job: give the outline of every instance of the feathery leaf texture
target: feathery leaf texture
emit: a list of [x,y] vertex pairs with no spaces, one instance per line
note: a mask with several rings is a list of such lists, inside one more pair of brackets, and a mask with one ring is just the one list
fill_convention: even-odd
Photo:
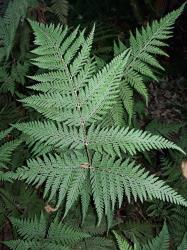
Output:
[[14,42],[15,35],[20,22],[23,22],[26,16],[28,8],[36,5],[37,1],[33,0],[17,0],[13,1],[10,1],[3,17],[0,22],[0,45],[2,45],[2,47],[0,47],[0,52],[1,56],[0,57],[0,62],[4,56],[7,60],[9,58]]
[[157,237],[151,240],[149,240],[149,242],[142,246],[142,250],[154,250],[158,249],[167,250],[169,249],[169,233],[166,225],[165,223],[161,231]]
[[119,248],[119,250],[133,250],[133,249],[125,239],[120,236],[117,232],[113,231],[115,237]]
[[[15,177],[24,180],[29,184],[33,184],[39,186],[44,184],[44,198],[48,196],[49,201],[56,196],[57,204],[56,203],[57,208],[65,198],[66,200],[66,207],[65,216],[70,208],[82,193],[82,189],[87,181],[91,184],[91,193],[86,188],[84,191],[89,198],[92,193],[99,220],[101,221],[104,211],[107,216],[110,211],[114,209],[116,204],[120,207],[122,203],[124,194],[127,196],[129,203],[133,197],[136,201],[138,198],[142,201],[155,198],[177,204],[186,206],[187,202],[163,181],[158,179],[158,177],[151,175],[139,166],[127,159],[123,163],[120,159],[116,161],[108,156],[97,154],[93,157],[93,167],[90,167],[86,161],[86,156],[78,154],[73,156],[66,154],[63,158],[57,155],[55,156],[51,155],[44,155],[43,158],[29,159],[26,167],[18,169]],[[85,213],[84,209],[87,209],[87,205],[83,207],[83,213]]]
[[[11,159],[12,154],[15,149],[22,143],[22,139],[15,139],[10,141],[6,141],[5,139],[8,134],[12,131],[12,128],[9,128],[0,132],[0,141],[2,140],[1,144],[0,145],[0,168],[7,168],[6,164],[8,164]],[[0,178],[3,178],[3,172],[1,172],[1,176]],[[5,174],[5,176],[8,176],[8,174]]]
[[[55,200],[57,209],[63,202],[65,207],[64,217],[76,201],[80,198],[83,216],[85,218],[90,202],[94,201],[99,223],[104,214],[110,222],[116,205],[120,207],[125,195],[129,201],[139,199],[143,202],[144,200],[157,199],[182,205],[187,206],[187,202],[176,192],[156,176],[151,175],[133,161],[126,159],[127,155],[131,155],[153,149],[174,149],[184,152],[177,145],[157,135],[153,135],[147,132],[123,127],[122,118],[120,126],[114,122],[111,127],[109,113],[113,114],[111,120],[115,118],[113,107],[118,110],[118,114],[122,114],[122,108],[121,103],[118,109],[119,97],[124,80],[123,76],[125,71],[128,77],[132,76],[128,70],[132,63],[132,59],[136,52],[140,56],[141,47],[145,41],[140,39],[140,47],[135,38],[131,37],[131,48],[120,53],[110,62],[100,69],[91,55],[91,50],[94,33],[94,27],[89,35],[85,37],[85,30],[81,31],[78,27],[70,33],[67,27],[59,25],[55,26],[53,24],[47,25],[29,21],[34,31],[36,48],[32,52],[38,56],[31,61],[45,72],[30,78],[39,82],[31,88],[39,93],[21,100],[24,105],[31,107],[43,115],[43,121],[35,121],[17,124],[13,126],[25,134],[29,144],[33,146],[32,152],[39,157],[27,160],[27,166],[19,168],[11,177],[23,180],[30,184],[44,187],[44,199]],[[153,53],[152,49],[156,30],[160,28],[160,37],[166,36],[165,31],[174,22],[181,9],[166,17],[167,23],[166,27],[157,22],[152,25],[153,31],[149,28],[147,33],[143,29],[142,33],[149,42],[146,48],[148,52]],[[142,65],[148,75],[147,66]],[[150,64],[149,59],[145,65]],[[137,68],[135,73],[139,72]]]
[[40,218],[35,217],[30,219],[19,219],[14,217],[10,218],[11,222],[18,233],[18,234],[21,239],[6,241],[2,242],[11,249],[22,249],[26,250],[33,249],[39,250],[44,248],[49,250],[52,249],[71,249],[70,247],[83,240],[90,237],[90,235],[86,233],[82,232],[78,229],[76,229],[59,221],[58,216],[53,220],[49,226],[47,223],[46,217],[42,213]]
[[142,245],[141,245],[138,243],[135,244],[134,247],[131,247],[127,241],[123,238],[116,232],[114,230],[114,234],[118,244],[119,250],[156,250],[160,249],[164,250],[168,250],[169,248],[169,235],[168,230],[166,225],[165,223],[161,231],[157,237],[148,241],[146,244]]
[[87,132],[86,142],[84,135],[80,129],[79,130],[75,127],[62,126],[58,123],[57,125],[51,121],[46,121],[42,122],[38,121],[32,121],[34,122],[20,123],[13,126],[25,134],[31,137],[36,141],[37,141],[41,144],[43,143],[48,146],[58,147],[62,149],[68,148],[75,149],[83,149],[85,144],[86,144],[89,149],[92,149],[102,153],[105,152],[113,156],[117,154],[120,158],[123,153],[128,153],[131,155],[137,154],[135,153],[140,152],[148,151],[152,149],[165,149],[169,148],[177,150],[184,153],[181,148],[177,146],[172,142],[162,137],[157,135],[153,135],[149,132],[127,128],[113,127],[109,128],[105,127],[103,128],[99,126],[90,126]]
[[[175,10],[159,20],[153,21],[151,25],[148,23],[146,27],[144,27],[140,30],[136,29],[135,36],[131,32],[129,41],[132,52],[129,60],[128,67],[125,68],[124,75],[124,81],[122,84],[121,88],[123,91],[123,84],[126,89],[126,85],[129,85],[128,89],[127,94],[120,90],[120,96],[124,103],[124,106],[127,111],[129,115],[129,120],[131,120],[133,113],[133,99],[132,90],[135,89],[138,93],[144,97],[148,104],[148,92],[146,86],[144,82],[144,78],[150,78],[156,81],[158,80],[155,74],[155,70],[163,70],[163,68],[160,64],[156,57],[157,55],[168,56],[163,50],[163,47],[167,46],[166,40],[172,36],[172,31],[174,24],[176,20],[184,9],[185,2],[179,9]],[[120,41],[119,46],[116,42],[114,49],[116,54],[123,51],[126,47]]]
[[178,250],[187,250],[187,233],[185,233],[185,234],[182,241],[180,245],[177,249]]
[[50,9],[55,15],[56,13],[56,15],[62,23],[67,23],[67,19],[69,8],[69,4],[68,0],[52,0],[52,7],[51,5]]

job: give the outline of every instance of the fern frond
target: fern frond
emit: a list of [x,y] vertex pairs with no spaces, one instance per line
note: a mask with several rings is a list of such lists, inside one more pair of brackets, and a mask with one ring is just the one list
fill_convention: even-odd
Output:
[[[109,63],[98,69],[95,60],[91,58],[90,53],[93,40],[94,28],[86,39],[83,32],[77,28],[69,34],[68,27],[40,24],[30,21],[35,34],[35,43],[38,47],[32,51],[38,56],[33,61],[34,65],[49,71],[32,78],[40,82],[32,88],[43,93],[23,99],[22,102],[44,115],[43,121],[35,121],[17,124],[14,127],[26,134],[26,139],[36,155],[40,156],[27,161],[27,167],[18,168],[14,177],[30,184],[44,187],[44,198],[50,201],[53,199],[57,209],[63,203],[65,209],[64,216],[66,215],[75,202],[80,198],[84,220],[89,206],[93,199],[99,222],[101,222],[102,216],[106,215],[109,225],[113,216],[113,212],[117,204],[121,206],[124,196],[126,196],[129,203],[132,199],[140,201],[158,199],[176,204],[187,206],[186,200],[157,177],[146,172],[134,163],[124,159],[126,153],[133,155],[138,152],[142,152],[146,150],[170,148],[184,152],[178,146],[158,135],[152,135],[145,131],[131,129],[107,124],[107,117],[113,108],[120,103],[119,97],[123,73],[131,64],[132,55],[130,51],[126,50],[118,55]],[[122,105],[117,110],[122,115]],[[147,66],[140,64],[144,69],[148,72]],[[47,87],[45,91],[45,81]],[[88,68],[89,72],[85,72]]]
[[139,199],[143,202],[145,200],[154,198],[178,204],[182,204],[186,207],[186,202],[184,198],[179,195],[163,181],[158,179],[158,177],[151,175],[143,169],[138,166],[133,162],[130,162],[128,159],[123,162],[120,160],[115,161],[114,159],[104,155],[101,157],[96,154],[93,160],[93,165],[95,168],[91,168],[90,174],[93,196],[95,204],[99,219],[101,220],[103,212],[107,215],[111,205],[113,209],[117,201],[120,208],[123,200],[124,193],[130,203],[132,196],[135,200]]
[[[15,250],[15,249],[20,250],[27,250],[31,249],[35,250],[42,249],[40,248],[44,245],[43,244],[38,242],[34,240],[28,240],[26,241],[18,239],[19,240],[15,240],[5,241],[2,243],[10,249]],[[67,250],[69,250],[68,248]]]
[[149,240],[149,242],[147,244],[143,245],[141,249],[144,250],[153,250],[157,249],[168,250],[169,248],[169,233],[166,225],[165,223],[161,231],[157,237],[151,240]]
[[[167,56],[167,55],[162,48],[166,46],[165,40],[171,37],[172,33],[172,29],[176,20],[184,9],[185,3],[180,8],[170,13],[159,21],[153,21],[152,24],[148,24],[146,27],[142,27],[141,31],[137,30],[134,36],[131,32],[129,41],[130,43],[130,48],[132,49],[132,53],[130,57],[128,67],[125,68],[124,73],[124,78],[126,83],[130,85],[134,89],[141,95],[145,98],[147,104],[148,102],[148,94],[147,89],[144,82],[144,77],[147,77],[157,81],[157,78],[154,72],[154,69],[159,69],[163,70],[163,68],[160,64],[156,58],[157,55],[162,55]],[[115,50],[116,51],[120,50],[124,46],[120,45],[120,48],[116,43]],[[122,94],[121,97],[125,104],[126,102],[126,96]],[[131,110],[127,109],[131,119],[132,115],[132,107]],[[123,90],[123,82],[121,87]]]
[[160,134],[164,136],[168,137],[173,133],[178,133],[178,131],[185,125],[182,123],[176,123],[172,122],[168,123],[164,122],[165,123],[156,120],[152,120],[146,127],[146,130],[150,131],[152,133],[156,134]]
[[169,235],[168,230],[166,225],[165,223],[161,231],[157,237],[153,239],[148,241],[146,244],[142,245],[141,245],[138,243],[133,246],[135,247],[131,247],[128,243],[127,241],[114,231],[114,234],[115,236],[120,250],[156,250],[158,249],[167,250],[169,249]]
[[45,231],[47,226],[47,222],[43,214],[42,213],[39,219],[35,216],[34,218],[29,220],[27,219],[18,219],[13,217],[11,218],[11,222],[16,229],[19,235],[25,240],[30,239],[30,240],[44,238],[45,236]]
[[52,0],[52,7],[51,5],[50,9],[55,15],[56,13],[56,15],[62,23],[67,23],[67,19],[69,8],[69,4],[68,0]]
[[81,167],[81,164],[84,164],[87,160],[85,156],[80,154],[76,155],[64,155],[63,158],[57,155],[55,156],[51,155],[45,156],[44,155],[44,159],[38,158],[29,160],[27,163],[28,166],[23,168],[18,169],[17,174],[19,179],[26,180],[26,182],[30,184],[39,185],[45,184],[44,194],[44,198],[48,196],[49,202],[53,197],[57,195],[57,207],[60,205],[64,198],[68,199],[67,200],[66,207],[66,213],[77,199],[81,191],[87,177],[87,173],[84,168]]
[[[18,0],[20,1],[14,0],[16,1],[10,1],[3,17],[0,23],[0,42],[1,42],[3,46],[3,50],[2,51],[4,56],[8,59],[11,51],[14,44],[14,42],[16,31],[19,25],[19,23],[25,19],[27,13],[27,9],[36,5],[37,1],[29,0]],[[0,57],[3,58],[3,56]]]
[[14,127],[26,134],[30,136],[37,141],[46,145],[55,147],[64,148],[79,149],[83,149],[85,144],[86,144],[89,149],[95,150],[101,152],[106,152],[113,156],[117,154],[120,158],[122,153],[128,153],[132,155],[136,154],[138,152],[148,151],[154,149],[169,149],[167,148],[175,149],[179,151],[184,153],[180,147],[162,137],[157,135],[153,135],[145,131],[137,130],[133,129],[116,127],[106,128],[92,126],[88,129],[87,136],[85,139],[81,131],[76,128],[64,126],[63,127],[59,124],[55,125],[54,123],[49,121],[41,122],[31,122],[18,124],[14,125]]
[[20,139],[15,139],[15,140],[7,142],[1,146],[0,147],[0,167],[4,166],[4,164],[9,162],[11,158],[11,156],[13,152],[22,142],[22,140]]
[[91,236],[87,233],[85,233],[68,225],[64,224],[63,224],[60,222],[59,221],[57,217],[56,217],[51,224],[48,231],[48,236],[50,240],[55,242],[59,244],[68,245],[72,245],[77,242],[81,241],[81,240],[89,238]]
[[39,219],[36,217],[32,219],[19,219],[12,217],[11,221],[18,234],[21,239],[2,242],[11,249],[34,249],[39,250],[44,248],[48,250],[53,249],[66,249],[68,250],[73,248],[69,248],[79,242],[90,237],[90,235],[63,223],[59,221],[58,217],[53,218],[55,219],[48,226],[47,220],[42,213]]
[[[84,192],[88,192],[87,196],[92,194],[100,221],[104,210],[106,215],[110,214],[111,208],[114,209],[116,202],[121,206],[124,194],[127,196],[129,203],[132,197],[137,201],[138,197],[141,201],[155,198],[174,203],[186,206],[186,201],[172,189],[163,182],[165,181],[158,180],[158,177],[151,175],[143,169],[128,160],[121,162],[121,160],[116,161],[105,154],[102,158],[96,154],[93,160],[93,167],[89,167],[88,163],[86,163],[86,159],[84,155],[66,156],[62,157],[49,155],[50,156],[44,156],[44,161],[41,158],[29,160],[26,167],[18,169],[16,174],[20,179],[24,180],[29,184],[40,185],[44,184],[44,198],[48,196],[48,200],[50,200],[55,196],[57,196],[57,208],[66,197],[66,207],[65,216],[72,205],[78,198],[82,192],[82,188],[87,179],[89,178],[88,171],[90,172],[90,179],[91,191],[85,189]],[[88,202],[87,202],[85,207],[83,203],[83,208],[87,211]],[[88,201],[91,199],[88,196]],[[85,214],[87,212],[83,210]]]
[[103,116],[103,121],[101,121],[101,127],[107,127],[118,126],[122,127],[126,125],[125,115],[124,108],[122,101],[118,98],[116,101],[116,103],[107,114],[104,118]]
[[89,148],[97,150],[100,152],[104,151],[111,155],[118,154],[118,156],[121,156],[121,152],[127,152],[133,155],[137,152],[142,152],[146,150],[148,151],[152,149],[158,149],[171,148],[176,149],[184,153],[180,148],[173,143],[160,136],[153,135],[145,131],[137,130],[133,129],[116,127],[108,128],[103,128],[91,126],[88,131],[87,142]]
[[14,128],[8,128],[8,129],[1,131],[0,132],[0,140],[1,140],[7,136],[12,130]]
[[187,235],[185,232],[185,234],[182,241],[180,245],[177,249],[178,250],[187,250]]
[[133,90],[131,86],[125,82],[120,86],[120,96],[123,103],[124,107],[126,110],[129,116],[129,120],[130,122],[132,117],[133,111],[134,102],[133,97]]
[[125,239],[120,236],[117,232],[113,231],[114,234],[118,244],[119,250],[133,250],[133,249]]

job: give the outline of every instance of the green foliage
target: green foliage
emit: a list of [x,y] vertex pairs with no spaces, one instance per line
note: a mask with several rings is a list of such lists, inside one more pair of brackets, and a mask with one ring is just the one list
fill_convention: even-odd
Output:
[[128,244],[126,240],[121,237],[115,232],[114,233],[120,250],[124,250],[126,249],[131,250],[135,249],[136,250],[154,250],[158,249],[167,250],[169,249],[169,235],[168,230],[166,224],[163,227],[163,228],[157,237],[153,239],[148,241],[146,244],[142,245],[138,244],[140,243],[135,244],[134,248],[133,248]]
[[[164,123],[154,120],[141,124],[144,114],[145,104],[134,97],[134,90],[144,97],[148,105],[148,91],[146,84],[149,79],[159,81],[159,71],[163,69],[157,57],[166,54],[162,48],[167,45],[165,40],[171,37],[173,26],[185,5],[170,13],[159,21],[154,21],[133,34],[125,45],[120,40],[114,43],[114,58],[111,59],[111,40],[119,33],[114,25],[110,26],[107,22],[96,22],[92,29],[82,20],[83,25],[75,27],[69,15],[75,14],[76,3],[56,0],[46,1],[15,0],[8,1],[0,19],[0,59],[1,63],[0,78],[0,216],[1,231],[11,227],[11,239],[3,242],[9,249],[83,249],[87,250],[126,249],[130,250],[169,249],[169,242],[173,243],[174,249],[186,249],[186,240],[187,220],[186,215],[187,197],[185,180],[177,167],[185,157],[185,153],[187,149],[185,123]],[[159,235],[155,238],[164,221],[165,223]],[[65,25],[70,22],[71,29]],[[55,24],[48,24],[51,20]],[[29,22],[24,21],[29,17]]]
[[38,249],[36,250],[43,249],[70,249],[70,246],[77,244],[80,241],[90,237],[90,235],[79,230],[75,229],[68,225],[66,225],[59,221],[57,216],[49,225],[47,220],[42,213],[40,218],[35,217],[32,219],[23,219],[11,218],[11,222],[16,229],[20,238],[15,240],[4,242],[10,249],[25,249],[23,250],[32,249]]
[[[114,234],[116,238],[116,240],[118,244],[119,250],[155,250],[160,249],[165,250],[169,250],[169,233],[166,224],[164,224],[164,225],[158,236],[150,240],[145,244],[142,245],[137,242],[133,247],[122,237],[116,232],[114,230]],[[179,250],[186,249],[187,245],[186,238],[186,233],[181,243],[178,247],[177,249]]]
[[[128,65],[124,71],[124,85],[122,82],[121,87],[120,96],[129,115],[129,120],[131,120],[133,113],[133,88],[141,95],[145,98],[146,103],[148,103],[148,92],[145,83],[145,77],[153,80],[158,81],[158,78],[154,71],[163,70],[163,68],[159,62],[156,58],[157,55],[162,56],[169,56],[163,51],[163,47],[167,46],[166,40],[172,36],[172,29],[176,20],[183,10],[185,5],[184,3],[180,8],[170,13],[163,18],[160,19],[160,21],[153,21],[151,25],[149,23],[146,27],[142,27],[141,31],[137,30],[134,36],[131,32],[129,42],[131,50],[131,54]],[[119,46],[115,45],[115,54],[118,54],[126,48],[120,41]]]
[[[22,140],[20,139],[14,139],[16,140],[11,140],[3,143],[2,141],[0,144],[0,170],[1,168],[0,175],[0,180],[6,180],[7,176],[6,173],[3,173],[2,170],[7,168],[7,164],[10,162],[13,151],[21,144]],[[1,131],[0,134],[0,140],[4,139],[4,137],[8,136],[12,129],[8,129],[4,131]]]
[[50,7],[50,11],[57,15],[57,16],[62,23],[67,23],[67,19],[69,7],[69,3],[68,0],[52,0],[52,6]]
[[26,14],[28,7],[34,6],[36,3],[36,1],[30,0],[16,0],[14,1],[10,1],[5,13],[3,17],[4,18],[0,17],[0,41],[1,45],[0,52],[0,62],[4,56],[7,60],[9,58],[12,48],[14,44],[14,41],[17,29],[21,21],[22,23],[23,21],[26,16]]
[[115,232],[114,233],[114,234],[116,238],[118,245],[119,249],[122,250],[126,249],[127,250],[132,250],[133,249],[129,244],[128,242]]
[[[92,198],[93,199],[100,223],[104,213],[110,220],[117,203],[120,208],[125,193],[130,203],[131,195],[136,202],[138,197],[141,201],[155,198],[186,206],[186,201],[171,188],[162,181],[147,172],[134,162],[128,159],[124,159],[126,153],[134,154],[139,151],[170,148],[182,151],[177,145],[159,136],[155,136],[143,131],[126,128],[114,127],[101,127],[99,123],[116,102],[119,91],[124,70],[129,64],[130,51],[126,50],[117,56],[101,69],[96,69],[94,60],[90,56],[91,47],[93,39],[94,29],[87,38],[84,38],[84,31],[75,30],[69,34],[67,27],[40,24],[36,22],[30,21],[35,35],[35,43],[38,47],[31,51],[38,56],[33,59],[33,63],[43,69],[48,69],[47,73],[37,75],[31,78],[40,82],[31,88],[43,92],[23,99],[22,103],[35,109],[45,117],[45,121],[28,122],[15,125],[16,128],[23,132],[35,143],[39,143],[41,152],[43,147],[49,146],[48,153],[39,158],[29,160],[26,167],[18,169],[14,178],[21,179],[38,186],[44,185],[44,198],[48,197],[49,201],[55,198],[57,209],[65,201],[65,216],[77,199],[81,196],[82,210],[85,215]],[[82,192],[83,186],[87,186],[86,191]]]

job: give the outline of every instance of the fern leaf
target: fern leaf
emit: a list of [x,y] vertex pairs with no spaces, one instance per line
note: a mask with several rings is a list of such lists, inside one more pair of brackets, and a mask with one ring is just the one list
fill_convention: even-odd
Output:
[[119,250],[133,250],[133,249],[126,240],[122,238],[119,234],[116,233],[118,232],[113,231],[114,234],[118,244]]
[[[131,45],[133,54],[128,50],[123,51],[109,63],[99,68],[90,53],[93,40],[94,28],[86,39],[84,33],[77,28],[70,33],[67,27],[41,24],[30,21],[35,34],[35,43],[37,47],[33,52],[37,56],[32,63],[48,71],[33,78],[39,82],[32,89],[43,92],[21,100],[25,105],[34,108],[44,116],[44,121],[35,121],[17,124],[14,127],[26,134],[26,141],[38,157],[28,160],[26,167],[19,168],[13,178],[23,180],[29,184],[40,186],[44,191],[44,199],[55,202],[57,209],[63,203],[65,209],[64,216],[66,216],[73,204],[80,198],[84,220],[90,203],[94,204],[99,223],[105,214],[110,224],[116,204],[120,207],[125,195],[130,203],[131,199],[143,201],[147,200],[158,199],[180,205],[187,206],[185,199],[172,189],[163,181],[152,175],[129,160],[123,160],[126,154],[135,154],[146,150],[171,148],[183,152],[178,146],[160,136],[151,134],[145,131],[126,128],[107,124],[107,116],[116,110],[122,115],[123,106],[120,99],[122,84],[125,80],[128,87],[128,82],[123,77],[124,70],[128,78],[132,76],[131,89],[135,87],[146,96],[146,89],[143,82],[143,75],[155,77],[151,66],[158,67],[158,63],[154,58],[153,54],[160,51],[154,40],[164,39],[169,28],[156,24],[152,25],[153,31],[149,27],[140,34],[137,30],[136,37],[143,35],[146,39],[140,38],[140,44],[136,43],[136,38],[131,37]],[[131,98],[132,91],[124,103],[127,107],[130,102],[129,115],[132,110]],[[168,27],[172,26],[174,15],[168,16]],[[162,39],[157,39],[155,33],[158,28],[161,32]],[[137,64],[132,66],[133,56],[137,56]],[[111,120],[117,119],[113,113]],[[148,41],[150,46],[143,47]],[[150,41],[147,37],[148,35],[153,38]]]
[[123,102],[123,104],[129,116],[129,120],[130,122],[132,117],[133,111],[134,102],[133,99],[133,91],[131,87],[125,82],[122,85],[121,83],[120,91],[120,95],[121,99]]
[[29,239],[31,240],[36,239],[44,238],[45,236],[45,231],[47,224],[47,222],[43,214],[42,213],[39,219],[35,216],[35,218],[29,220],[25,219],[21,220],[13,217],[11,218],[11,222],[15,228],[16,228],[18,233],[24,240]]
[[61,203],[66,196],[67,201],[66,214],[70,207],[77,199],[81,191],[81,189],[84,184],[87,174],[84,168],[81,168],[81,164],[88,162],[84,155],[77,154],[79,155],[73,155],[69,156],[65,155],[64,158],[57,155],[55,156],[51,155],[45,156],[43,161],[41,158],[33,159],[29,160],[27,164],[29,166],[22,168],[18,169],[16,174],[19,179],[26,180],[27,183],[31,183],[39,185],[45,184],[44,194],[44,198],[48,196],[49,202],[58,192],[57,199],[57,208]]
[[[154,56],[159,55],[168,56],[163,50],[162,48],[168,45],[164,41],[172,36],[172,29],[174,24],[176,20],[184,9],[185,3],[180,8],[170,13],[159,21],[153,21],[152,25],[148,24],[146,27],[142,27],[141,31],[136,30],[136,34],[134,36],[131,32],[129,41],[130,43],[130,48],[132,49],[132,53],[130,57],[128,66],[124,71],[124,78],[126,83],[128,84],[140,94],[144,97],[148,104],[148,96],[147,89],[144,83],[144,77],[147,77],[157,81],[157,78],[153,70],[153,68],[159,69],[163,70],[163,68]],[[120,50],[119,46],[115,46],[115,50]],[[120,97],[125,101],[125,94]],[[132,116],[132,110],[131,108],[130,119]],[[129,114],[129,109],[127,109],[127,110]]]
[[100,152],[104,151],[111,155],[119,154],[117,155],[121,157],[121,152],[127,152],[132,155],[139,151],[139,152],[148,151],[152,149],[158,149],[171,148],[176,149],[184,153],[181,148],[177,146],[173,143],[160,136],[150,134],[145,131],[138,130],[126,128],[115,127],[109,128],[103,128],[91,126],[88,132],[87,141],[88,147],[99,151]]
[[114,159],[104,155],[103,158],[100,157],[96,154],[93,160],[93,165],[96,168],[91,168],[90,174],[93,196],[93,197],[100,222],[103,212],[107,215],[108,211],[115,206],[116,202],[118,202],[120,208],[122,202],[124,193],[130,203],[132,196],[135,200],[135,201],[139,198],[141,201],[154,198],[174,203],[186,205],[186,201],[171,188],[162,181],[157,179],[158,177],[151,175],[139,166],[136,166],[134,162],[130,162],[129,160],[122,162],[119,160],[115,161]]
[[187,250],[187,235],[185,232],[185,234],[182,241],[180,245],[177,249],[178,250]]
[[8,128],[8,129],[1,131],[0,132],[0,140],[1,140],[7,136],[12,130],[12,128]]
[[27,0],[21,0],[19,1],[10,1],[6,10],[4,16],[1,21],[0,27],[1,31],[0,32],[0,41],[2,42],[3,46],[3,55],[5,56],[6,60],[10,57],[10,53],[14,44],[15,35],[20,22],[24,20],[26,16],[28,7],[33,7],[36,5],[37,1]]
[[20,139],[15,139],[15,140],[8,142],[7,142],[1,146],[0,147],[0,166],[5,164],[9,162],[11,158],[11,156],[13,152],[22,142],[22,140]]
[[169,249],[169,233],[166,225],[165,223],[161,231],[157,237],[152,240],[150,240],[147,244],[143,245],[141,249],[144,250],[154,250],[158,249],[167,250]]
[[105,127],[104,128],[92,126],[88,129],[87,138],[84,138],[82,131],[72,127],[61,126],[60,124],[56,125],[52,122],[48,121],[44,122],[37,122],[33,122],[17,124],[13,126],[18,129],[24,133],[32,137],[37,141],[46,145],[51,146],[62,148],[83,149],[85,144],[86,144],[89,149],[93,149],[100,152],[106,152],[113,156],[117,153],[120,158],[122,153],[130,153],[132,156],[138,152],[148,151],[154,149],[175,149],[179,151],[184,153],[181,148],[176,145],[172,142],[162,137],[157,135],[153,135],[145,131],[138,130],[126,128],[114,127],[109,128]]
[[47,220],[42,213],[39,219],[36,217],[32,219],[19,219],[12,217],[11,221],[13,225],[16,229],[21,239],[2,242],[11,249],[18,249],[23,250],[36,249],[34,250],[44,249],[44,248],[48,250],[53,249],[58,250],[62,249],[66,250],[73,249],[69,247],[77,243],[82,240],[86,239],[90,237],[90,235],[63,223],[58,220],[60,219],[56,216],[49,226],[47,223]]
[[67,23],[67,19],[69,8],[69,4],[67,0],[52,0],[52,7],[51,5],[50,9],[55,15],[56,13],[56,15],[62,23]]

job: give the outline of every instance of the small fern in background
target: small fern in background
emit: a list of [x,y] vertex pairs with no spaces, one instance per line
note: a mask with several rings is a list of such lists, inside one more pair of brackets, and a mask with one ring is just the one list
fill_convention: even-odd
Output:
[[63,23],[67,24],[67,20],[69,9],[69,4],[68,0],[52,0],[51,2],[52,4],[50,8],[49,9],[50,11],[56,15],[57,15],[58,19]]
[[10,1],[6,10],[3,17],[4,18],[0,17],[0,45],[1,43],[0,52],[0,62],[4,57],[7,59],[9,58],[12,48],[14,44],[14,41],[17,29],[21,21],[22,23],[24,19],[26,16],[26,12],[27,14],[28,7],[34,6],[38,2],[34,0],[16,0],[14,1]]
[[[114,231],[114,234],[116,238],[116,240],[118,244],[119,250],[155,250],[157,249],[168,250],[170,249],[169,236],[168,228],[167,227],[165,223],[161,231],[157,237],[153,239],[148,241],[146,244],[142,245],[141,245],[138,243],[135,244],[133,248],[124,238],[117,234],[118,233]],[[185,234],[183,239],[181,243],[177,248],[177,250],[179,250],[186,249],[187,239],[187,235]]]
[[90,237],[90,235],[81,231],[77,229],[77,230],[68,225],[62,224],[57,217],[48,225],[47,220],[42,213],[39,219],[36,217],[32,219],[21,219],[11,218],[11,222],[18,232],[18,235],[23,239],[14,240],[3,243],[11,249],[25,249],[23,250],[34,249],[40,250],[45,249],[70,249],[69,247],[74,245],[82,240]]

